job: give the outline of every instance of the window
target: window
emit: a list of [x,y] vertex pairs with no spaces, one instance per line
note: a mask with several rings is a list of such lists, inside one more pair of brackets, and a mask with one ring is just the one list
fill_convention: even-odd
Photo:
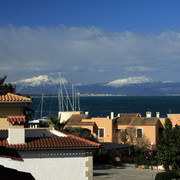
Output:
[[104,128],[99,128],[98,131],[98,136],[100,137],[104,137]]
[[121,129],[116,129],[116,132],[121,132]]
[[136,131],[137,138],[142,138],[143,136],[142,129],[138,128]]

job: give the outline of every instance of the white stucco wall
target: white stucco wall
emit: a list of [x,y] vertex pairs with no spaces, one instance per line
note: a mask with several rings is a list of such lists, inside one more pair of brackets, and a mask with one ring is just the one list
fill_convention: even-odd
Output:
[[58,179],[67,180],[85,180],[89,179],[86,176],[86,171],[88,171],[88,167],[86,167],[86,161],[88,161],[88,156],[85,152],[80,150],[66,151],[60,151],[54,150],[46,151],[48,150],[44,151],[19,151],[19,153],[23,159],[24,161],[25,162],[17,161],[13,160],[9,158],[4,158],[0,157],[0,164],[6,167],[12,168],[13,169],[17,169],[18,171],[29,172],[31,173],[33,177],[37,180],[54,180]]
[[58,115],[59,120],[60,118],[60,123],[66,122],[75,112],[73,111],[61,112],[63,111],[60,112],[59,110]]

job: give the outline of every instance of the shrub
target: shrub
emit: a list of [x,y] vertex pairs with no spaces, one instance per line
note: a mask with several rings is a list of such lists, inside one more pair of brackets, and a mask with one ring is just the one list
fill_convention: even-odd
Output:
[[137,157],[136,161],[136,165],[137,167],[141,165],[145,165],[145,167],[147,167],[151,165],[151,161],[148,157],[147,159],[143,154],[141,154]]
[[157,173],[155,179],[156,180],[171,180],[178,177],[177,171],[175,170],[167,170],[169,171]]

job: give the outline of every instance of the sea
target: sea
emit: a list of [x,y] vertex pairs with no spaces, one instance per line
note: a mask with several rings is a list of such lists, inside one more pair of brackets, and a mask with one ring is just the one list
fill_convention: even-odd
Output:
[[[147,111],[151,111],[152,112],[152,116],[156,117],[156,112],[160,112],[160,117],[167,117],[167,114],[175,114],[180,113],[180,96],[100,96],[86,97],[82,96],[81,98],[80,96],[80,110],[85,112],[89,112],[91,118],[92,117],[105,117],[110,116],[111,112],[114,112],[115,117],[119,113],[141,113],[142,116],[146,116],[145,115]],[[43,99],[43,103],[42,103],[42,99],[41,96],[32,96],[30,97],[34,100],[33,101],[30,106],[34,111],[34,113],[31,119],[35,119],[40,117],[42,112],[42,115],[43,116],[49,116],[53,115],[57,116],[59,111],[58,98],[57,96],[44,96]],[[41,110],[41,103],[44,105],[42,107],[42,111]]]

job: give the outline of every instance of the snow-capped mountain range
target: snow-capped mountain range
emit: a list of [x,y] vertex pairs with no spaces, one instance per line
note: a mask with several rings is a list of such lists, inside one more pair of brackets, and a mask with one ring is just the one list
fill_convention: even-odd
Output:
[[[23,79],[15,82],[15,81],[11,83],[16,84],[22,84],[26,86],[31,86],[33,87],[38,86],[44,84],[55,85],[59,83],[60,81],[59,79],[55,79],[51,77],[50,77],[47,75],[41,75],[39,76],[26,79]],[[67,83],[67,80],[63,78],[61,78],[61,80],[63,83]]]
[[[142,76],[137,76],[139,77],[130,77],[122,79],[118,79],[107,83],[83,84],[80,83],[75,85],[81,94],[102,94],[123,95],[180,95],[180,82],[174,82],[170,81],[164,82],[158,81],[158,82],[146,77]],[[71,93],[71,83],[69,83],[66,79],[62,78],[58,78],[56,79],[47,75],[41,75],[39,76],[20,80],[15,82],[11,82],[12,84],[16,84],[16,91],[17,93],[28,94],[56,94],[58,93],[59,83],[60,81],[66,84],[67,88]]]

